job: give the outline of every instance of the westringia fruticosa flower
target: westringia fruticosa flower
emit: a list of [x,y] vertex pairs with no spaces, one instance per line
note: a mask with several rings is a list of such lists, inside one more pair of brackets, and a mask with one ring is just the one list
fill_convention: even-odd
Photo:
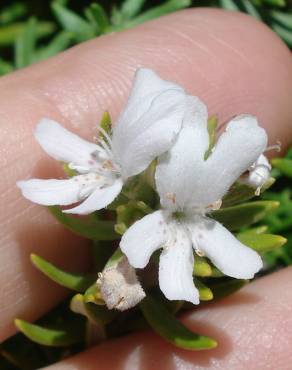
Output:
[[96,143],[87,142],[50,119],[42,119],[37,126],[35,136],[42,148],[52,157],[67,164],[77,175],[67,179],[52,179],[48,180],[34,179],[17,182],[24,196],[34,202],[45,205],[63,205],[80,204],[64,211],[68,213],[87,214],[106,207],[118,196],[127,180],[145,170],[153,160],[157,158],[155,180],[161,208],[133,223],[121,238],[120,247],[128,259],[119,265],[106,270],[98,281],[108,306],[126,309],[137,303],[145,294],[137,278],[134,268],[144,268],[155,250],[162,248],[159,264],[159,286],[169,300],[184,300],[199,304],[199,293],[193,282],[194,253],[208,257],[218,269],[226,275],[236,278],[249,279],[262,267],[262,260],[256,252],[241,243],[223,226],[212,218],[212,211],[220,208],[224,196],[235,181],[247,171],[246,182],[258,192],[269,177],[271,166],[263,154],[267,145],[267,136],[265,130],[259,127],[255,116],[241,115],[231,120],[215,145],[211,149],[207,125],[208,115],[206,106],[196,97],[188,95],[180,86],[161,79],[150,69],[139,69],[136,74],[132,90],[126,106],[112,130],[112,136],[100,128],[101,135]]
[[183,123],[188,97],[180,86],[161,79],[151,70],[143,68],[137,71],[132,90],[127,104],[113,129],[111,138],[106,132],[102,131],[103,138],[96,143],[89,142],[68,131],[56,122],[48,119],[42,119],[37,126],[34,136],[41,146],[49,155],[58,160],[69,164],[69,168],[74,170],[80,175],[64,180],[52,179],[48,180],[34,179],[26,181],[19,181],[18,184],[24,196],[33,202],[45,205],[68,205],[83,201],[81,204],[64,212],[80,214],[87,214],[105,207],[113,201],[120,192],[127,179],[145,170],[152,160],[170,148]]
[[211,211],[220,208],[222,198],[242,173],[251,168],[265,149],[267,144],[267,136],[264,129],[260,128],[255,117],[246,115],[236,117],[229,123],[206,161],[205,154],[209,146],[209,138],[207,128],[207,114],[194,124],[191,112],[174,145],[170,150],[159,158],[156,173],[156,186],[159,194],[162,209],[146,216],[132,225],[123,236],[120,245],[121,249],[126,255],[131,265],[136,268],[144,268],[155,250],[162,248],[159,264],[159,284],[162,291],[169,300],[186,300],[195,304],[199,304],[199,293],[193,282],[193,271],[194,263],[193,248],[198,255],[206,255],[218,269],[228,276],[245,279],[252,278],[257,271],[262,267],[262,260],[256,252],[241,243],[223,226],[208,216]]

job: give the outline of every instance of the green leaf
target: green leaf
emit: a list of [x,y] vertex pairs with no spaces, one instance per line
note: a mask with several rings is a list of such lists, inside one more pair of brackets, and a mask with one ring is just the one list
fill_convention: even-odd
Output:
[[195,276],[206,277],[208,277],[212,275],[212,269],[211,265],[207,262],[205,258],[201,257],[195,256],[194,269],[193,271]]
[[92,240],[114,240],[118,238],[118,236],[114,230],[114,222],[111,221],[99,220],[93,215],[86,217],[79,218],[63,213],[59,206],[50,206],[48,208],[52,215],[63,225],[74,233]]
[[180,348],[191,350],[199,350],[215,348],[217,346],[217,342],[211,338],[194,333],[189,330],[182,324],[166,309],[164,305],[157,301],[148,294],[146,298],[140,303],[140,307],[145,318],[154,331],[166,340]]
[[138,14],[142,8],[146,0],[124,0],[124,2],[122,4],[120,11],[122,16],[124,20],[128,20],[132,18]]
[[232,280],[216,283],[215,284],[211,286],[214,297],[215,300],[223,298],[232,294],[239,290],[244,286],[248,284],[249,280],[232,279]]
[[271,22],[270,27],[286,42],[288,46],[292,46],[292,31],[287,29],[280,25],[275,22]]
[[47,46],[42,48],[38,49],[37,54],[37,59],[38,61],[47,59],[48,58],[55,55],[60,52],[68,48],[72,41],[73,35],[71,32],[63,31],[61,31],[53,38]]
[[0,24],[2,25],[7,24],[11,22],[13,22],[23,16],[27,13],[27,6],[28,5],[23,2],[14,2],[10,5],[2,9],[0,15]]
[[105,325],[112,321],[117,315],[117,311],[109,310],[103,305],[98,305],[91,303],[87,303],[84,298],[83,294],[77,294],[71,299],[70,306],[71,310],[76,313],[80,314],[88,318],[90,322],[94,323],[98,325]]
[[238,7],[234,1],[230,0],[219,0],[219,3],[222,8],[232,11],[240,11],[239,7]]
[[263,2],[269,5],[281,7],[284,7],[286,5],[286,1],[284,0],[263,0]]
[[83,292],[94,282],[95,278],[91,276],[66,272],[58,268],[44,259],[34,254],[31,254],[30,258],[35,267],[36,267],[48,277],[60,285],[79,292]]
[[242,0],[241,3],[243,8],[246,12],[247,13],[257,19],[261,20],[262,18],[256,7],[255,7],[251,1],[247,0]]
[[212,217],[221,223],[230,230],[237,230],[243,227],[250,225],[259,221],[267,215],[273,211],[279,206],[279,202],[275,201],[254,201],[227,208],[225,208],[212,212]]
[[40,325],[31,324],[23,320],[17,319],[16,318],[15,323],[16,327],[27,337],[33,341],[40,344],[48,346],[53,346],[62,347],[72,345],[72,344],[79,343],[82,339],[77,331],[73,331],[51,329],[39,326]]
[[240,234],[244,235],[255,234],[263,234],[268,230],[268,226],[266,225],[262,225],[257,227],[247,229],[240,232]]
[[272,10],[269,14],[272,18],[274,20],[282,26],[292,30],[292,14],[290,13],[285,13],[281,11]]
[[106,33],[109,26],[109,20],[105,11],[102,6],[96,3],[93,3],[85,10],[85,14],[88,19],[96,28],[98,34],[101,34]]
[[287,241],[287,239],[283,237],[278,235],[268,234],[257,234],[239,233],[236,237],[244,244],[260,253],[264,253],[265,252],[274,250],[279,248],[283,246]]
[[[222,203],[222,207],[229,207],[234,205],[240,203],[244,202],[254,197],[255,197],[255,189],[249,186],[243,182],[238,181],[232,185],[228,192],[223,198]],[[261,194],[264,192],[274,184],[275,180],[274,178],[270,177],[262,187],[261,190]]]
[[2,59],[0,59],[0,75],[4,75],[11,72],[12,70],[13,72],[13,68],[12,64]]
[[216,130],[218,122],[218,118],[215,116],[208,118],[208,124],[207,129],[208,127],[209,141],[209,145],[208,149],[205,154],[205,160],[208,158],[215,144],[216,136]]
[[58,3],[53,1],[52,6],[53,12],[60,23],[65,30],[73,33],[77,42],[85,41],[94,37],[95,33],[94,29],[90,23],[89,23],[77,14]]
[[[273,158],[271,162],[273,166],[281,171],[283,175],[287,176],[291,178],[292,178],[292,159],[282,158]],[[292,36],[292,33],[291,34]]]
[[152,209],[145,204],[144,202],[140,201],[131,201],[126,204],[122,205],[121,205],[116,208],[117,216],[117,223],[115,226],[115,230],[118,234],[123,235],[124,233],[128,228],[130,226],[136,221],[140,219],[146,215],[152,212]]
[[[14,23],[10,25],[6,26],[0,28],[0,45],[3,46],[7,46],[13,44],[19,36],[20,36],[24,33],[27,28],[28,24],[27,22],[17,22],[19,23]],[[38,39],[48,36],[54,32],[56,27],[54,23],[50,22],[38,22],[36,26],[35,33],[36,31],[35,37]]]
[[16,68],[22,68],[28,66],[34,62],[36,41],[37,41],[37,20],[34,18],[30,18],[27,23],[26,27],[24,28],[23,33],[19,35],[15,43],[15,64]]
[[185,8],[191,5],[191,0],[169,0],[164,3],[155,7],[153,7],[147,11],[146,11],[139,16],[124,24],[122,28],[131,28],[137,25],[147,21],[151,20],[178,10],[181,9]]
[[[102,116],[100,122],[99,126],[110,136],[112,135],[112,124],[110,115],[108,111],[104,111]],[[105,136],[102,132],[99,132],[99,137],[103,140],[107,140]]]
[[197,288],[199,292],[199,296],[201,301],[209,301],[213,299],[213,295],[212,290],[208,287],[201,281],[198,279],[194,279],[194,283]]

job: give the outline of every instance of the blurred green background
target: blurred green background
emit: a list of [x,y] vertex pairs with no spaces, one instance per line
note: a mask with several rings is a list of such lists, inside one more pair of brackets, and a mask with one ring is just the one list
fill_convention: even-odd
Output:
[[[25,1],[14,1],[2,0],[0,7],[0,75],[4,75],[14,70],[48,58],[70,47],[87,40],[110,32],[123,30],[144,22],[184,8],[200,6],[217,7],[244,12],[263,21],[277,33],[289,47],[292,47],[292,0],[203,0],[199,1],[183,0],[163,0],[159,1],[147,0],[104,1],[94,2],[89,0],[79,1],[54,0],[40,1],[35,0]],[[285,159],[277,159],[273,160],[274,169],[272,175],[277,178],[276,184],[269,190],[262,195],[262,199],[276,200],[280,202],[279,208],[259,224],[268,226],[268,232],[284,235],[288,240],[287,244],[282,248],[267,255],[266,262],[266,271],[273,271],[292,263],[292,149],[287,154]],[[36,369],[60,360],[64,355],[64,348],[50,348],[31,342],[21,334],[18,334],[0,345],[0,369],[10,370],[17,369]],[[72,314],[68,309],[68,302],[64,302],[39,321],[44,324],[70,318]],[[73,354],[83,349],[80,345],[66,348],[66,355]]]

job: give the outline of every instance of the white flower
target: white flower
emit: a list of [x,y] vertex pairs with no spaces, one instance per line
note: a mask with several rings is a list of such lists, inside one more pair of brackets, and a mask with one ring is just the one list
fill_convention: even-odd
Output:
[[183,89],[175,84],[161,79],[150,69],[139,69],[136,74],[132,90],[126,106],[113,130],[112,138],[102,132],[107,138],[96,143],[91,143],[70,132],[54,121],[47,119],[42,119],[37,126],[35,133],[35,138],[46,152],[55,159],[68,163],[70,168],[76,170],[80,175],[64,180],[52,179],[48,180],[34,179],[26,181],[19,181],[18,184],[24,196],[33,202],[45,205],[69,205],[83,200],[81,204],[64,212],[80,214],[87,214],[105,207],[113,201],[120,192],[125,181],[130,177],[142,172],[150,163],[156,157],[169,149],[181,128],[188,99]]
[[211,211],[220,207],[222,198],[238,177],[252,165],[266,148],[267,138],[265,131],[259,127],[255,117],[245,115],[234,118],[227,126],[226,130],[221,136],[208,159],[204,161],[204,155],[208,148],[209,142],[206,117],[192,126],[192,120],[186,121],[174,145],[169,152],[161,156],[158,163],[156,173],[156,183],[160,198],[162,209],[146,216],[132,225],[122,237],[120,247],[132,266],[136,268],[144,268],[155,250],[163,248],[159,263],[159,284],[162,291],[169,300],[186,300],[195,304],[199,304],[199,294],[193,282],[193,274],[194,260],[193,249],[200,255],[205,255],[225,274],[232,277],[246,279],[251,278],[262,266],[261,258],[256,252],[241,243],[221,224],[206,216]]

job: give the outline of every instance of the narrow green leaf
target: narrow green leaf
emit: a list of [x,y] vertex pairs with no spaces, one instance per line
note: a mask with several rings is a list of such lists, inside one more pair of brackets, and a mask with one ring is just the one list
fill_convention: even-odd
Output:
[[[222,207],[229,207],[246,201],[250,199],[255,197],[255,189],[242,182],[239,181],[234,184],[231,187],[228,192],[224,197],[222,201]],[[261,194],[264,192],[274,184],[275,180],[274,178],[270,177],[266,182],[261,189]]]
[[244,286],[248,284],[248,280],[233,279],[231,280],[219,283],[215,283],[214,285],[211,285],[211,287],[214,297],[215,300],[223,298],[232,294],[239,290]]
[[263,19],[262,18],[260,14],[257,9],[251,1],[247,0],[242,0],[241,3],[243,8],[246,12],[247,13],[255,18],[259,20]]
[[203,277],[207,277],[212,275],[212,269],[211,265],[207,262],[205,258],[201,257],[195,256],[194,269],[194,275],[197,276]]
[[269,5],[281,7],[284,7],[286,5],[286,1],[284,0],[263,0],[263,2]]
[[287,239],[279,235],[267,234],[238,233],[237,237],[242,243],[246,245],[260,253],[264,253],[265,252],[274,250],[279,248],[284,245],[287,241]]
[[169,0],[164,3],[155,7],[153,7],[130,21],[125,23],[124,24],[122,28],[131,28],[137,25],[142,23],[176,11],[187,7],[191,5],[191,0]]
[[[27,27],[28,23],[26,22],[17,22],[10,25],[1,27],[0,30],[0,44],[1,46],[5,46],[13,44],[20,35],[22,35]],[[50,22],[38,22],[36,26],[36,28],[35,33],[36,31],[35,37],[38,39],[48,36],[54,32],[56,27],[54,23]]]
[[215,348],[217,346],[217,342],[211,338],[194,333],[189,330],[182,324],[166,309],[164,305],[157,301],[151,296],[147,295],[147,297],[140,303],[140,307],[145,318],[154,331],[166,340],[180,348],[191,350],[199,350]]
[[15,43],[15,64],[16,68],[22,68],[27,66],[33,63],[35,55],[35,47],[37,39],[37,31],[36,33],[37,25],[37,20],[34,18],[30,18],[27,23],[27,25],[24,29],[22,34],[19,35]]
[[232,11],[240,11],[239,7],[236,4],[233,0],[219,0],[219,3],[222,8]]
[[93,303],[97,305],[105,305],[105,303],[101,295],[100,289],[97,283],[95,281],[86,291],[83,296],[84,298],[84,302],[87,303]]
[[33,341],[40,344],[48,346],[53,346],[62,347],[71,345],[79,342],[82,340],[79,333],[75,331],[69,332],[71,331],[51,329],[39,326],[40,325],[31,324],[23,320],[17,319],[16,318],[15,323],[16,327],[27,337]]
[[65,30],[71,32],[75,35],[76,41],[80,42],[85,41],[89,39],[94,37],[95,35],[94,29],[90,23],[89,23],[77,14],[63,6],[57,2],[53,2],[51,6],[54,14],[64,29]]
[[[273,158],[271,162],[273,166],[281,171],[283,175],[287,176],[292,178],[292,159],[282,158]],[[291,37],[292,35],[292,30],[291,32]],[[291,39],[292,41],[292,38]]]
[[109,26],[109,20],[107,15],[105,11],[102,6],[96,3],[92,3],[85,11],[85,14],[88,19],[91,23],[95,25],[98,34],[101,34],[106,33],[107,29]]
[[84,217],[80,218],[76,217],[63,213],[59,206],[51,206],[47,208],[57,220],[67,228],[76,234],[87,238],[93,240],[114,240],[118,238],[118,236],[114,230],[114,222],[111,221],[99,220],[93,216]]
[[292,46],[292,31],[287,29],[280,25],[275,22],[271,22],[270,25],[271,28],[286,42],[288,46]]
[[120,11],[122,16],[124,20],[128,20],[132,18],[138,14],[142,8],[146,0],[124,0],[121,7]]
[[209,301],[213,299],[213,295],[212,290],[208,287],[201,281],[198,279],[194,279],[194,283],[197,288],[199,292],[199,296],[201,301]]
[[70,303],[70,307],[73,312],[80,314],[86,317],[93,323],[99,325],[105,325],[112,321],[117,315],[117,311],[108,310],[106,306],[102,305],[97,305],[93,303],[89,303],[85,301],[83,294],[76,294],[72,299]]
[[0,15],[0,24],[2,25],[7,24],[11,22],[15,22],[18,19],[23,16],[27,13],[27,6],[28,5],[23,2],[14,2],[10,5],[2,9]]
[[[101,118],[99,126],[110,136],[112,135],[112,124],[110,115],[108,111],[104,111]],[[107,140],[102,132],[99,132],[99,137],[104,140]]]
[[116,208],[117,216],[117,223],[115,226],[115,230],[118,234],[123,235],[130,225],[131,225],[136,221],[146,215],[152,212],[152,209],[145,204],[144,202],[140,201],[131,201],[126,204],[122,205],[121,205]]
[[268,226],[264,225],[262,225],[257,227],[246,229],[248,230],[241,231],[240,234],[245,235],[246,235],[253,234],[251,235],[258,234],[263,234],[268,230]]
[[212,212],[212,217],[221,223],[230,230],[237,230],[243,227],[248,226],[254,223],[259,221],[274,210],[279,207],[279,202],[275,201],[256,201],[254,202],[250,202],[227,208],[225,208]]
[[56,35],[50,42],[47,46],[38,49],[37,54],[37,59],[38,61],[47,59],[48,58],[55,55],[60,52],[68,48],[72,41],[73,36],[71,32],[63,31],[62,31]]
[[273,10],[269,12],[269,15],[277,22],[284,27],[285,27],[292,30],[292,14],[290,13],[279,11]]
[[218,118],[215,116],[208,118],[208,124],[207,129],[208,127],[209,141],[209,145],[208,149],[205,154],[205,160],[208,158],[214,146],[216,138],[216,130],[218,122]]
[[44,259],[34,254],[31,254],[30,258],[35,267],[36,267],[48,277],[60,285],[79,292],[83,292],[95,281],[94,277],[86,275],[69,273],[62,270],[58,268]]
[[12,70],[13,72],[13,68],[12,64],[2,59],[0,59],[0,75],[4,75],[11,72]]

